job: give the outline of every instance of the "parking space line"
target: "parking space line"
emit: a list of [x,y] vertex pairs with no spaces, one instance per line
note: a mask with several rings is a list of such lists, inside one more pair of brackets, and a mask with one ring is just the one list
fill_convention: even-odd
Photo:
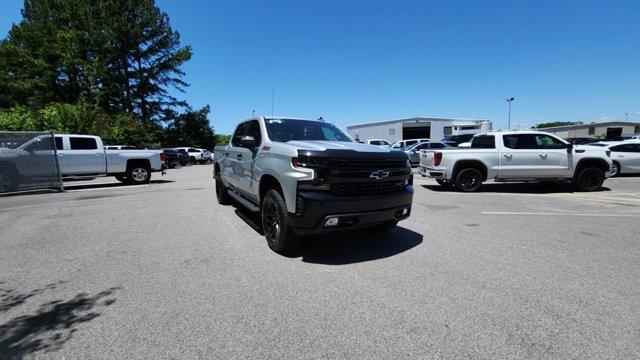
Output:
[[552,212],[513,212],[498,211],[494,212],[482,212],[482,214],[489,215],[521,215],[544,216],[570,216],[587,217],[591,216],[594,217],[640,217],[640,214],[635,215],[629,214],[608,214],[586,213]]

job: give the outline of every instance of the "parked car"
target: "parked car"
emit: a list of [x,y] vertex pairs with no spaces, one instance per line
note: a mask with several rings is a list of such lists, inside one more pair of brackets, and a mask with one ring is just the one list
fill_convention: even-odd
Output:
[[468,142],[473,138],[474,134],[462,134],[460,135],[448,135],[443,137],[441,141],[446,144],[452,147],[458,147],[460,144]]
[[179,152],[173,149],[163,149],[163,152],[166,154],[165,159],[165,163],[168,168],[175,168],[179,163],[180,165],[180,158]]
[[503,182],[512,181],[544,181],[571,180],[579,191],[594,191],[599,189],[611,172],[612,162],[609,150],[597,147],[573,145],[551,134],[540,132],[513,132],[509,131],[484,134],[474,136],[471,142],[471,148],[451,148],[434,151],[424,149],[421,154],[420,174],[436,179],[438,183],[444,186],[453,185],[458,191],[469,192],[478,190],[483,182],[490,179]]
[[190,158],[188,152],[184,149],[172,149],[175,150],[178,155],[178,159],[181,166],[185,166],[190,163]]
[[415,144],[405,148],[403,151],[406,153],[409,158],[410,162],[412,166],[417,166],[420,161],[420,150],[437,149],[447,148],[452,147],[442,142],[420,142],[422,143]]
[[[162,172],[165,168],[165,155],[162,151],[146,150],[106,150],[100,137],[87,135],[54,134],[54,138],[60,175],[64,178],[91,176],[115,176],[118,180],[133,184],[142,184],[150,182],[151,172]],[[38,177],[42,171],[51,171],[45,162],[51,163],[51,158],[47,154],[53,155],[53,149],[50,136],[36,137],[17,147],[0,151],[0,168],[4,176],[1,185],[4,191],[12,191],[17,188],[19,179],[26,177]],[[28,161],[23,160],[27,157]]]
[[396,150],[403,150],[409,146],[417,144],[418,143],[431,141],[427,138],[420,138],[418,139],[409,139],[398,141],[394,143],[390,146],[391,149]]
[[136,150],[137,148],[137,147],[130,145],[105,145],[105,150]]
[[387,147],[387,148],[391,146],[391,144],[385,140],[383,139],[370,139],[363,142],[370,145],[374,145],[378,146]]
[[566,138],[565,140],[570,143],[574,145],[583,145],[595,143],[599,141],[600,140],[594,137],[575,137],[573,138]]
[[334,125],[320,121],[284,118],[257,117],[241,122],[237,127],[229,144],[215,146],[215,160],[213,168],[217,199],[220,204],[227,204],[232,200],[260,215],[262,226],[268,245],[275,251],[285,251],[295,246],[299,235],[319,234],[340,230],[348,230],[375,227],[388,230],[410,215],[413,195],[412,174],[406,154],[377,146],[357,143]]
[[202,157],[201,155],[202,160],[198,163],[204,164],[208,164],[212,163],[213,159],[213,154],[210,150],[204,149],[197,149],[201,151]]
[[177,150],[183,149],[188,153],[191,165],[196,163],[203,164],[211,161],[211,153],[207,150],[189,147],[179,147],[174,149]]
[[617,176],[620,174],[636,174],[640,173],[640,140],[628,140],[617,142],[602,143],[603,146],[611,152],[612,166],[611,176]]

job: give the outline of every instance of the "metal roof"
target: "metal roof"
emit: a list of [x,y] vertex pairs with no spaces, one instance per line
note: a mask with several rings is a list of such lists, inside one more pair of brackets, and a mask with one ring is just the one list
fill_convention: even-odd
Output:
[[614,121],[608,122],[594,123],[578,125],[568,125],[552,127],[537,128],[541,130],[544,129],[544,131],[551,130],[560,131],[564,130],[579,129],[588,128],[594,126],[598,127],[609,126],[635,126],[640,125],[640,123],[633,122]]
[[373,122],[364,123],[351,125],[347,126],[348,129],[376,125],[391,124],[393,123],[415,121],[417,120],[436,121],[462,122],[477,123],[483,121],[490,121],[490,119],[484,119],[476,118],[478,119],[468,118],[448,118],[430,117],[416,116],[418,117],[396,119],[392,120],[388,120]]

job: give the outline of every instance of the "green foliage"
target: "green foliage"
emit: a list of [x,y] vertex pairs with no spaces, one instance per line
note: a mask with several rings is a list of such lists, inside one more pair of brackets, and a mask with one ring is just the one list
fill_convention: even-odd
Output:
[[176,116],[175,120],[167,127],[167,144],[171,146],[194,146],[207,149],[213,149],[216,143],[216,138],[214,132],[209,123],[208,116],[210,109],[208,105],[198,110],[189,110],[182,114]]
[[215,141],[216,145],[223,144],[228,144],[231,138],[231,135],[216,134],[215,137]]
[[[207,118],[209,107],[193,112],[186,103],[170,94],[170,89],[182,91],[188,86],[182,79],[184,74],[180,67],[191,58],[191,47],[180,45],[179,34],[171,28],[168,15],[157,7],[154,0],[24,0],[23,19],[9,30],[7,38],[0,42],[0,130],[53,130],[57,132],[94,134],[102,136],[107,143],[125,143],[137,145],[160,144],[185,138],[183,144],[209,147],[214,141],[214,135]],[[181,115],[177,109],[185,109]]]
[[582,125],[583,123],[584,122],[579,122],[561,121],[557,121],[555,122],[550,122],[537,124],[535,127],[538,128],[547,128],[552,127],[563,126]]

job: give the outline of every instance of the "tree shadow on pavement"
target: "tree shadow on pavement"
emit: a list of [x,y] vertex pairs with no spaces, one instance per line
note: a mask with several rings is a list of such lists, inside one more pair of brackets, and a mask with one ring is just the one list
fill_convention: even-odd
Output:
[[297,251],[287,254],[288,257],[301,257],[302,262],[330,265],[342,265],[377,260],[393,256],[409,250],[421,244],[423,240],[423,235],[399,226],[391,230],[385,231],[366,230],[326,235],[305,239],[300,245]]
[[[113,287],[91,296],[86,293],[79,293],[67,301],[57,300],[42,304],[35,313],[16,317],[0,325],[0,359],[9,358],[22,358],[37,351],[50,352],[60,350],[65,343],[70,340],[80,324],[88,322],[101,315],[97,308],[112,305],[116,300],[112,297],[113,293],[122,287]],[[9,296],[6,304],[13,304],[17,306],[32,296],[30,292],[22,295],[13,293]],[[36,290],[36,294],[40,293],[49,288],[45,287],[44,289]]]
[[[133,185],[115,181],[110,183],[86,184],[65,184],[65,190],[80,190],[91,189],[106,188],[129,187],[135,188],[135,187],[140,185]],[[161,179],[159,180],[150,180],[149,184],[153,185],[154,184],[158,184],[173,183],[173,180],[167,180]],[[145,185],[147,184],[140,184]]]
[[[0,288],[0,313],[8,311],[17,306],[21,305],[31,298],[35,296],[43,293],[48,290],[55,290],[59,286],[66,283],[65,281],[59,281],[54,283],[49,284],[42,288],[37,288],[25,293],[18,292],[17,289],[10,289]],[[4,282],[0,282],[1,286]]]
[[[563,193],[571,193],[576,192],[571,183],[567,182],[555,182],[551,183],[484,183],[475,193],[502,193],[525,194],[540,194]],[[426,185],[420,185],[424,188],[436,192],[453,192],[452,188],[433,184],[428,184]],[[611,191],[611,189],[606,187],[601,187],[597,192]]]

